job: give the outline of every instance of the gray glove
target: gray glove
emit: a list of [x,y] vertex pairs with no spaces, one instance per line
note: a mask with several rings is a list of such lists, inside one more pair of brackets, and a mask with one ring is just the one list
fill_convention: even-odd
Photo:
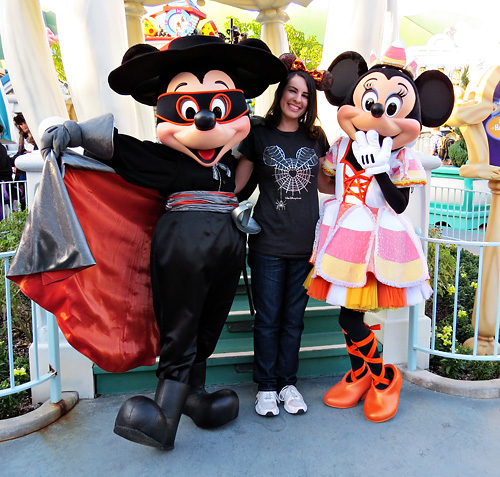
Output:
[[[73,121],[66,121],[64,124],[56,125],[50,127],[42,133],[41,142],[41,146],[40,148],[42,156],[46,159],[51,150],[53,151],[58,158],[67,147],[75,147],[81,145],[81,133],[75,135],[77,136],[72,138],[70,131],[66,126],[67,123],[74,123],[77,128],[70,128],[79,131],[79,127],[77,123]],[[75,136],[74,132],[72,136]]]
[[79,123],[70,120],[59,125],[51,126],[44,131],[41,138],[41,154],[45,158],[52,149],[58,158],[67,147],[76,147],[80,146],[103,159],[110,159],[113,154],[113,144],[114,120],[111,113]]

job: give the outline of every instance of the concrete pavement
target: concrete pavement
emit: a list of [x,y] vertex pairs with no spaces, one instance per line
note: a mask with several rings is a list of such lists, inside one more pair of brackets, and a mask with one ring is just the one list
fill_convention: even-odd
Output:
[[23,437],[0,443],[0,475],[7,477],[42,476],[175,476],[179,477],[272,476],[360,476],[364,475],[391,476],[487,477],[499,475],[500,461],[500,400],[461,397],[440,393],[403,381],[399,410],[392,420],[379,424],[371,423],[364,418],[362,405],[344,410],[329,408],[321,402],[325,391],[339,380],[340,376],[301,380],[297,385],[309,406],[308,413],[298,416],[289,415],[281,408],[280,415],[274,418],[263,418],[254,412],[255,385],[249,383],[231,386],[240,397],[240,415],[235,421],[217,430],[198,429],[186,415],[181,419],[174,450],[165,452],[135,444],[116,436],[112,430],[117,411],[127,395],[99,397],[93,400],[80,400],[72,410],[48,427]]

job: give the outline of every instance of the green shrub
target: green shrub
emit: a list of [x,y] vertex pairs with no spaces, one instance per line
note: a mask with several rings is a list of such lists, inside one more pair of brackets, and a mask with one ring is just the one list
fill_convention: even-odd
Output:
[[[23,401],[29,399],[29,395],[28,391],[24,391],[5,396],[0,399],[0,419],[10,418],[20,414]],[[0,390],[6,389],[10,387],[8,360],[8,353],[6,343],[0,340]],[[14,376],[15,384],[18,385],[24,384],[30,380],[29,371],[28,373],[29,365],[28,358],[21,357],[17,357],[14,362]]]
[[459,135],[460,139],[452,144],[448,149],[448,154],[451,161],[452,165],[456,167],[460,167],[467,163],[468,157],[467,146],[465,141],[459,129],[455,127],[455,132]]
[[[439,265],[437,289],[438,294],[441,298],[446,295],[450,283],[454,283],[456,266],[456,254],[455,257],[450,253],[453,246],[447,246],[439,245]],[[434,272],[436,249],[436,243],[432,242],[429,242],[428,247],[428,260],[429,271],[431,278],[431,283],[434,284]],[[429,237],[436,238],[441,238],[441,232],[439,228],[430,229]]]
[[[20,349],[24,353],[27,349],[27,344],[31,343],[32,338],[31,327],[31,302],[20,290],[16,284],[8,281],[11,293],[12,329],[15,355],[14,362],[14,379],[16,385],[20,385],[30,380],[29,371],[29,364],[27,356],[18,356]],[[27,218],[27,211],[13,213],[4,220],[0,221],[0,252],[7,252],[16,250]],[[10,388],[8,354],[6,342],[6,312],[4,270],[3,262],[0,271],[0,304],[2,313],[0,327],[0,390]],[[29,391],[23,391],[0,398],[0,419],[14,417],[32,409]]]
[[[12,326],[14,331],[20,333],[27,342],[31,342],[32,338],[31,329],[31,302],[21,291],[17,285],[10,281],[11,298]],[[0,252],[16,251],[27,217],[27,211],[13,212],[7,219],[0,221]],[[4,326],[6,309],[4,275],[3,262],[0,271],[0,304],[3,318],[1,330]]]
[[[434,356],[431,361],[432,364],[436,373],[442,376],[457,380],[466,378],[467,374],[467,369],[468,361],[464,360],[444,357]],[[471,354],[471,350],[467,348],[463,348],[463,354]],[[458,353],[458,347],[457,350]]]

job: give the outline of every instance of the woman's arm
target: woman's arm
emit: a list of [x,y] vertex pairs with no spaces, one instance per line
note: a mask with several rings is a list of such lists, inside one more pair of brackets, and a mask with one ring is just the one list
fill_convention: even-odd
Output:
[[242,155],[241,155],[237,166],[235,180],[235,192],[236,194],[240,192],[249,180],[252,173],[254,167],[254,163]]
[[322,171],[322,166],[325,158],[324,156],[319,158],[319,163],[318,184],[318,188],[319,192],[332,195],[335,194],[335,178],[327,175]]

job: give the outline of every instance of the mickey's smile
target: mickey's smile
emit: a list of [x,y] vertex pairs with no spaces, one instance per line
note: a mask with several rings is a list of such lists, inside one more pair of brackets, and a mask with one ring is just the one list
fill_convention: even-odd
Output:
[[198,149],[191,149],[190,147],[190,150],[198,159],[202,164],[207,165],[207,166],[211,164],[218,155],[222,149],[223,146],[217,148],[204,150]]

